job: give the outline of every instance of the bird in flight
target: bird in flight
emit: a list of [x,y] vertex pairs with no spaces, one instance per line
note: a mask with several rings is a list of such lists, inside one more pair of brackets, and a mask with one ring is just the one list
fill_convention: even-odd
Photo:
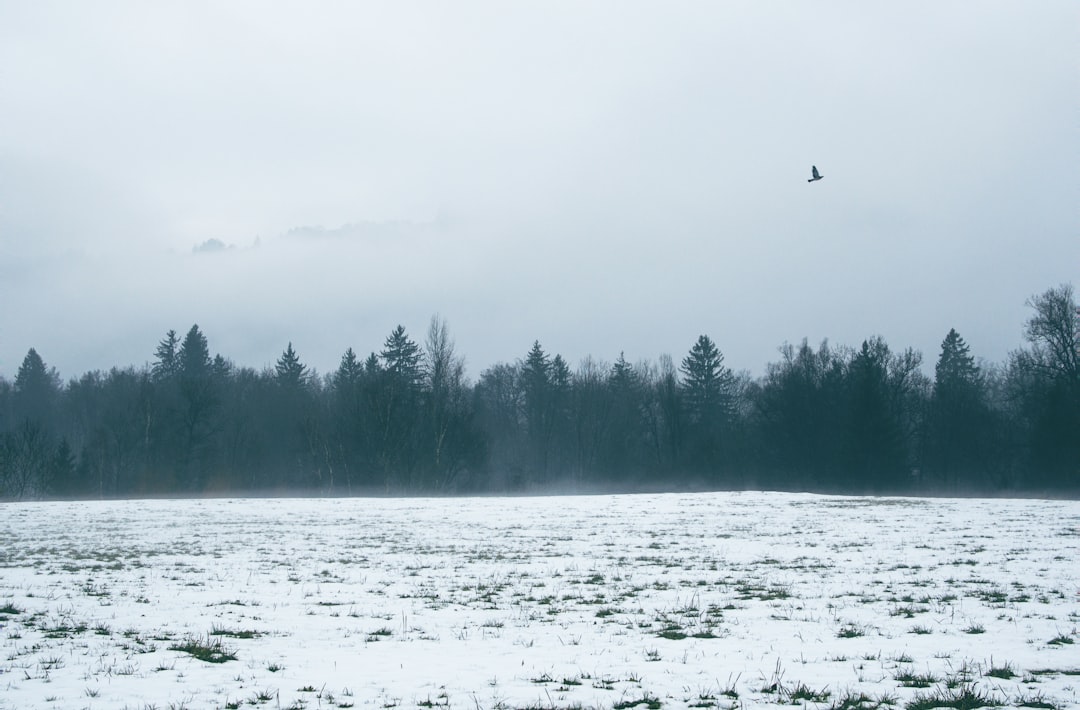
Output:
[[812,178],[807,181],[810,182],[816,181],[822,179],[823,177],[819,172],[816,166],[812,166]]

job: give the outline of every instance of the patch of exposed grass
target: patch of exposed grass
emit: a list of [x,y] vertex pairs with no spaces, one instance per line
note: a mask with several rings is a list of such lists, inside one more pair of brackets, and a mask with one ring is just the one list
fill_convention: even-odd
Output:
[[75,634],[84,633],[89,627],[83,623],[75,623],[61,622],[56,625],[43,630],[47,638],[68,638]]
[[836,700],[829,706],[829,710],[880,710],[881,708],[894,707],[897,703],[897,699],[891,696],[884,695],[874,698],[863,693],[855,693],[849,692]]
[[791,595],[789,587],[779,585],[771,585],[767,586],[751,582],[743,582],[738,584],[735,590],[740,600],[749,600],[754,599],[760,601],[767,601],[788,599]]
[[657,635],[661,638],[672,640],[682,640],[687,638],[689,636],[680,627],[669,627],[660,631]]
[[213,625],[209,635],[218,636],[223,636],[244,639],[249,639],[256,638],[261,634],[252,630],[233,630],[217,625]]
[[953,708],[957,710],[972,710],[976,708],[999,706],[1005,704],[1005,701],[977,688],[972,684],[964,684],[954,689],[939,689],[929,694],[918,694],[905,705],[905,710],[932,710],[938,708]]
[[1014,701],[1017,707],[1041,708],[1047,710],[1057,710],[1060,706],[1049,700],[1040,692],[1035,694],[1027,695],[1022,694]]
[[1047,668],[1045,669],[1041,669],[1031,670],[1030,673],[1035,676],[1044,675],[1057,675],[1080,676],[1080,668],[1066,669],[1053,669]]
[[816,691],[801,682],[786,691],[787,699],[793,704],[797,704],[801,701],[807,701],[815,703],[822,703],[827,702],[832,693],[825,688]]
[[865,636],[865,630],[861,627],[853,623],[845,623],[840,629],[837,634],[838,638],[855,638]]
[[656,697],[646,692],[640,699],[634,700],[627,700],[616,703],[612,705],[613,710],[627,710],[642,705],[651,710],[656,710],[662,707],[661,701]]
[[991,668],[985,672],[985,676],[1003,679],[1010,679],[1016,677],[1017,675],[1014,668],[1010,663],[1006,662],[1005,664],[999,666],[991,663]]
[[918,614],[924,613],[928,610],[926,607],[918,606],[909,603],[902,606],[898,606],[889,611],[890,616],[902,616],[909,619],[914,617]]
[[916,688],[927,688],[932,687],[939,679],[930,673],[918,674],[904,671],[894,675],[893,679],[900,683],[903,687]]
[[382,627],[369,633],[365,639],[369,642],[378,641],[382,638],[393,636],[393,630],[388,627]]
[[1008,593],[1004,590],[996,588],[979,591],[976,595],[979,599],[988,604],[994,606],[1004,606],[1008,600]]
[[223,663],[237,658],[233,652],[225,648],[220,639],[212,639],[208,637],[206,642],[190,636],[177,643],[168,647],[171,650],[187,653],[200,660],[210,663]]

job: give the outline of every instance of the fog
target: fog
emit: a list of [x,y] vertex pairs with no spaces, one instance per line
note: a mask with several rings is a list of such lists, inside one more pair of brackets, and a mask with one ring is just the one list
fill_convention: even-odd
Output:
[[[290,340],[305,363],[325,373],[348,347],[370,353],[399,322],[418,340],[435,312],[446,320],[472,375],[493,363],[521,358],[534,340],[567,359],[682,355],[702,332],[715,339],[730,367],[761,372],[781,343],[807,338],[851,345],[879,333],[895,348],[916,347],[932,362],[949,327],[959,330],[976,355],[998,362],[1020,344],[1027,297],[1075,277],[1080,93],[1074,64],[1080,13],[1075,3],[920,3],[884,8],[845,2],[812,5],[595,3],[580,5],[465,3],[187,4],[0,3],[0,375],[10,379],[30,346],[67,379],[90,369],[148,362],[165,331],[199,324],[214,351],[254,368],[272,363]],[[826,177],[808,185],[811,163]]]

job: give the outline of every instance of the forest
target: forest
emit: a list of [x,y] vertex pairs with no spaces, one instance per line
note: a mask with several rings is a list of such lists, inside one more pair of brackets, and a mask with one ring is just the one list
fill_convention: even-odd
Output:
[[396,495],[745,489],[769,489],[861,494],[993,495],[1075,495],[1080,489],[1080,318],[1071,284],[1030,297],[1024,345],[1001,364],[979,361],[956,330],[945,333],[931,373],[920,352],[894,349],[878,335],[854,346],[783,344],[760,378],[731,371],[714,339],[702,334],[679,359],[607,362],[587,357],[574,367],[535,341],[517,362],[492,364],[471,382],[445,322],[436,316],[420,342],[398,325],[366,358],[348,348],[335,371],[321,376],[311,371],[290,342],[272,367],[258,371],[212,353],[207,336],[195,324],[182,336],[170,329],[152,350],[150,364],[87,372],[66,382],[31,347],[12,381],[0,377],[0,499],[97,498],[179,495]]

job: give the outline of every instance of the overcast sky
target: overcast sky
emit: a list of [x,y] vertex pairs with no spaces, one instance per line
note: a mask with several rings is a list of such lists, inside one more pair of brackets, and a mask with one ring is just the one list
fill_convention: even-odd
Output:
[[[914,346],[932,367],[948,329],[955,326],[977,356],[999,363],[1021,344],[1026,298],[1064,282],[1080,285],[1080,3],[1074,2],[527,2],[0,2],[0,375],[10,380],[31,346],[66,380],[93,369],[146,364],[167,330],[200,325],[214,352],[256,369],[272,364],[290,340],[304,362],[324,373],[334,369],[346,348],[374,352],[399,322],[420,342],[434,313],[444,317],[473,378],[490,365],[523,357],[535,339],[575,367],[581,358],[682,359],[700,333],[713,337],[731,367],[761,374],[785,341],[854,345],[878,333],[896,350]],[[812,163],[826,177],[808,184]]]

